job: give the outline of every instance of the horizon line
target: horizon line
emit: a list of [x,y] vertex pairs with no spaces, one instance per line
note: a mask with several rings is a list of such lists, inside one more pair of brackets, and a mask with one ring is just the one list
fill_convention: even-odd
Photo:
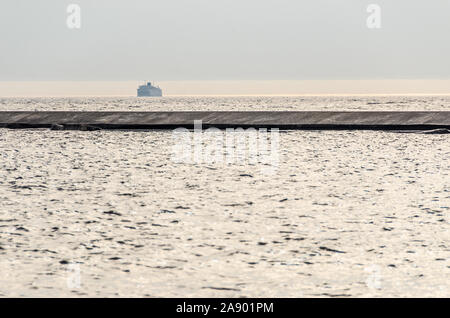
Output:
[[[369,96],[392,95],[405,96],[450,95],[450,80],[435,79],[431,80],[425,79],[397,79],[395,80],[217,80],[159,81],[151,81],[161,87],[163,91],[163,96],[169,97],[184,96]],[[129,97],[136,96],[136,90],[142,81],[138,80],[128,81],[0,81],[0,97]]]

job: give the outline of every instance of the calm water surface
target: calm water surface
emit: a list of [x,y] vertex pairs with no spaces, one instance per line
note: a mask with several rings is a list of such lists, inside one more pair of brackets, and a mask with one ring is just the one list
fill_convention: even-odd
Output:
[[[267,164],[245,161],[188,164],[174,162],[171,157],[174,140],[171,131],[98,131],[0,130],[0,296],[112,296],[239,297],[450,296],[450,243],[449,220],[450,198],[450,140],[448,135],[403,134],[365,131],[289,131],[280,133],[278,159],[275,170],[265,174]],[[269,109],[310,110],[342,109],[351,110],[449,110],[449,97],[368,97],[298,98],[290,97],[177,98],[149,99],[0,99],[0,110],[228,110],[265,110]]]

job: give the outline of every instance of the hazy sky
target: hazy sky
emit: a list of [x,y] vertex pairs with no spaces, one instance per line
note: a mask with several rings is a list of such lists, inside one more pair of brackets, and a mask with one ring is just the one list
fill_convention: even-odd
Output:
[[[450,79],[450,0],[370,0],[106,0],[0,0],[0,81],[54,80],[127,81],[151,79],[160,81],[185,80],[276,80],[337,79]],[[68,6],[71,2],[81,6],[81,29],[69,29],[66,24]],[[368,5],[374,3],[381,6],[381,29],[369,29],[366,24]]]

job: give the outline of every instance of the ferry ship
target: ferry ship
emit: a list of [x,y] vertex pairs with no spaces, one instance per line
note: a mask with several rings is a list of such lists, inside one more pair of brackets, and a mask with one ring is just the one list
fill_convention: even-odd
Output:
[[142,85],[138,87],[137,92],[137,96],[140,97],[161,97],[162,95],[162,91],[160,87],[153,86],[151,82],[148,82],[144,85]]

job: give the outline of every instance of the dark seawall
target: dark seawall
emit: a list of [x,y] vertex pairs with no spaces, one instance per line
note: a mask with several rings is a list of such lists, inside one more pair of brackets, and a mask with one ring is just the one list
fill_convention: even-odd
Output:
[[124,112],[54,111],[0,111],[0,127],[7,128],[40,128],[92,130],[99,129],[174,129],[179,127],[194,128],[194,121],[202,121],[202,127],[232,128],[243,127],[316,130],[417,130],[450,129],[450,111],[242,111],[160,112]]

